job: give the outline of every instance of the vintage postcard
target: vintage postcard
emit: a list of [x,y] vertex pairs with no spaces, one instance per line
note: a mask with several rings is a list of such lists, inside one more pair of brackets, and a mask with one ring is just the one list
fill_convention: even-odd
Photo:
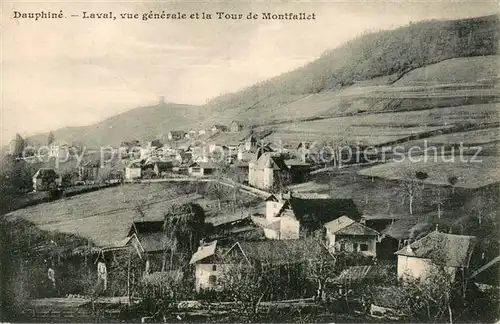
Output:
[[125,322],[129,323],[168,322],[304,322],[311,323],[398,322],[448,323],[467,322],[497,322],[500,318],[500,172],[499,163],[500,127],[500,19],[498,1],[312,1],[16,1],[4,0],[1,15],[0,322]]

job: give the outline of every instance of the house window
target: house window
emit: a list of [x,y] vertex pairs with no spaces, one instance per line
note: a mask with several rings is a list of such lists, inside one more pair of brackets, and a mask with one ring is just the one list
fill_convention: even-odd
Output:
[[345,243],[340,243],[339,250],[340,251],[344,251],[345,249]]
[[216,265],[212,265],[212,271],[216,271],[217,270],[217,266]]
[[359,251],[359,245],[356,243],[354,243],[353,246],[353,252],[355,252]]
[[197,173],[199,173],[201,170],[201,168],[195,167],[193,167],[192,170],[192,172]]
[[360,244],[360,251],[368,251],[368,244]]
[[216,276],[212,275],[210,275],[209,278],[209,284],[214,285],[216,284],[217,278]]

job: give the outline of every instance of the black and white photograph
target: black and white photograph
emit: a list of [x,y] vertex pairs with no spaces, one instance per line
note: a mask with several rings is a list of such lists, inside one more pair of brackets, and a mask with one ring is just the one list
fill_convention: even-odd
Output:
[[1,2],[0,94],[0,323],[495,323],[500,321],[500,4],[495,0],[383,1],[270,0],[202,1],[180,0],[46,0],[6,0]]

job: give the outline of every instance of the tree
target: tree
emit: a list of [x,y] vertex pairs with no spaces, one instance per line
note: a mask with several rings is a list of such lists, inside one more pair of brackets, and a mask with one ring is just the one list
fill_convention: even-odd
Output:
[[[180,205],[174,203],[164,217],[164,241],[165,245],[163,267],[164,271],[166,268],[166,263],[167,253],[170,252],[170,268],[174,268],[175,262],[183,264],[196,250],[200,240],[203,236],[205,229],[205,216],[202,207],[197,204],[191,203]],[[174,262],[174,254],[178,256]]]
[[409,208],[409,214],[413,216],[413,206],[414,200],[421,188],[415,177],[415,173],[407,169],[404,173],[404,177],[401,183],[401,186],[403,190],[402,195],[402,203],[404,203],[406,198],[408,198]]
[[55,140],[55,137],[53,133],[51,132],[49,132],[47,139],[47,145],[51,145]]
[[452,189],[453,194],[455,189],[454,186],[458,181],[458,177],[454,175],[449,175],[447,178],[448,183],[452,188]]
[[273,284],[273,276],[275,273],[272,268],[256,264],[248,264],[247,261],[235,258],[229,258],[224,261],[226,265],[222,273],[221,280],[220,280],[223,293],[230,298],[236,305],[240,314],[247,317],[251,320],[255,319],[258,313],[260,304],[266,294],[268,294]]

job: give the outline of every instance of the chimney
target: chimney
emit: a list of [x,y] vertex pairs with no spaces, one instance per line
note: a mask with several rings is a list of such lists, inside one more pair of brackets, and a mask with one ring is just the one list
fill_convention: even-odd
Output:
[[165,103],[165,97],[163,96],[159,96],[159,103],[160,105]]

